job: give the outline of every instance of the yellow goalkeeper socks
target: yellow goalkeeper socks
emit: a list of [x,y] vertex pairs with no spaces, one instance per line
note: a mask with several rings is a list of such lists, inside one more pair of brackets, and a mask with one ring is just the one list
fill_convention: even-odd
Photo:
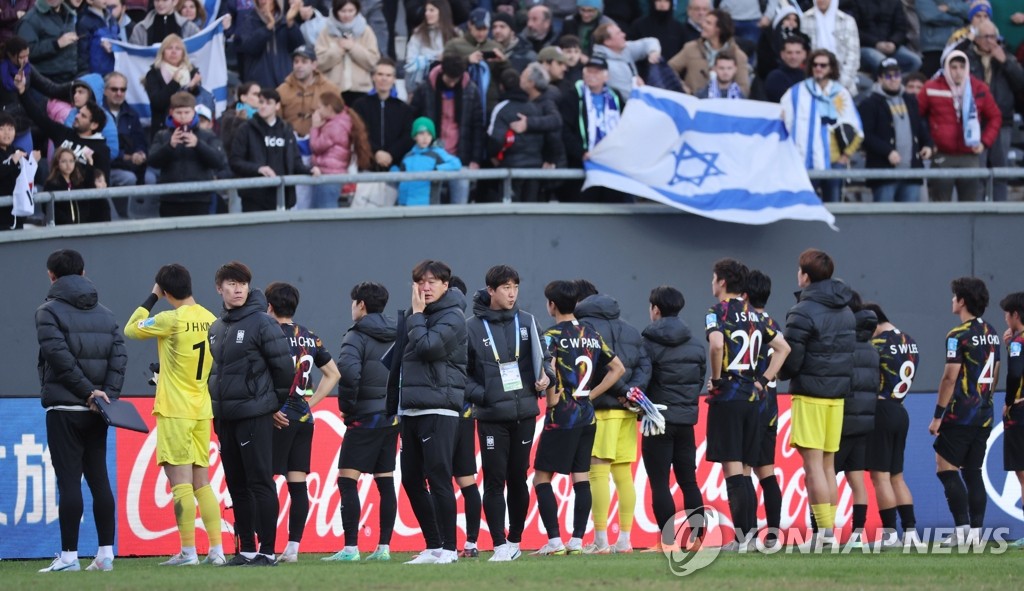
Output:
[[219,503],[210,485],[208,484],[195,491],[195,497],[198,503],[201,517],[206,531],[211,548],[222,546],[222,523]]

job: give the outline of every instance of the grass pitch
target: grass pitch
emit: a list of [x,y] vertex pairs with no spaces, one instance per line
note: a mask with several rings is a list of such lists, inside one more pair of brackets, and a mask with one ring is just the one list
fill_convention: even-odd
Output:
[[[511,563],[488,563],[490,552],[483,553],[480,559],[462,560],[452,565],[402,565],[413,555],[394,552],[390,563],[342,563],[321,561],[322,554],[301,554],[299,562],[270,568],[158,567],[161,558],[116,559],[114,572],[36,573],[51,561],[0,561],[0,579],[3,589],[33,589],[86,591],[90,589],[191,591],[197,589],[238,590],[269,589],[443,589],[447,591],[523,591],[561,589],[678,590],[690,584],[706,588],[810,590],[881,589],[925,589],[960,588],[1005,590],[1019,586],[1024,552],[1011,549],[1000,555],[990,554],[903,555],[898,553],[834,555],[749,555],[721,554],[713,564],[685,578],[672,575],[662,554],[549,557],[527,556]],[[92,559],[81,559],[83,570]]]

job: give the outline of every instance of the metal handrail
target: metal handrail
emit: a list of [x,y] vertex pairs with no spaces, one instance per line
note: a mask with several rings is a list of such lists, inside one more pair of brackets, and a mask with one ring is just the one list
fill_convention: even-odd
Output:
[[[225,192],[229,198],[235,198],[239,190],[274,187],[277,194],[277,210],[285,210],[285,188],[294,186],[333,183],[340,184],[364,182],[383,182],[394,183],[406,181],[491,180],[503,180],[503,196],[507,202],[511,196],[511,181],[517,179],[562,180],[579,180],[585,177],[584,171],[579,169],[465,169],[457,171],[387,172],[365,172],[314,176],[304,175],[230,179],[210,181],[128,186],[53,192],[43,191],[36,193],[35,200],[39,203],[130,197],[135,198],[156,198],[165,194]],[[850,169],[812,170],[807,172],[811,180],[843,179],[856,181],[875,180],[979,179],[987,181],[988,187],[987,195],[992,196],[991,186],[995,180],[1024,179],[1024,168],[1007,167],[1003,168],[939,169]],[[10,206],[13,201],[11,196],[0,197],[0,206]],[[52,207],[48,207],[47,224],[53,225]]]

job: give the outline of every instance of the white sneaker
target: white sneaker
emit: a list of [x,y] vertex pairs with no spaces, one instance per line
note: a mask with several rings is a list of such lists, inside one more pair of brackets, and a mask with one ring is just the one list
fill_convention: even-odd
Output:
[[283,553],[277,557],[276,562],[281,563],[297,563],[297,553],[293,554],[287,553]]
[[108,557],[106,558],[102,558],[96,557],[92,562],[85,570],[88,571],[101,571],[108,572],[113,570],[113,559]]
[[566,546],[559,541],[553,544],[549,539],[549,542],[536,551],[531,554],[534,555],[541,556],[560,555],[566,555]]
[[415,565],[422,564],[437,564],[441,560],[442,555],[445,551],[442,549],[427,549],[412,559],[403,564],[411,564]]
[[210,564],[216,566],[223,566],[227,563],[227,559],[223,553],[219,553],[211,552],[207,556],[200,564]]
[[48,567],[38,570],[39,573],[58,572],[76,572],[81,570],[80,565],[78,560],[68,563],[62,562],[59,553]]
[[459,555],[457,551],[451,550],[442,550],[440,555],[435,563],[436,564],[449,564],[458,562]]
[[509,543],[505,543],[495,548],[493,556],[488,560],[494,562],[506,562],[518,559],[521,555],[521,551],[516,547]]
[[193,566],[199,564],[199,560],[197,555],[188,555],[180,551],[179,553],[171,557],[169,560],[159,563],[160,566]]

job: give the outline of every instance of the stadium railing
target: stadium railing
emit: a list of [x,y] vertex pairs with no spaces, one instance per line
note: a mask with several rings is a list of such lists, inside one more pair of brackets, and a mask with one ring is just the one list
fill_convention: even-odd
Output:
[[[577,180],[585,178],[585,171],[577,169],[496,169],[474,170],[465,169],[460,171],[398,172],[366,173],[312,176],[298,175],[269,178],[252,178],[118,187],[52,192],[37,192],[34,197],[37,203],[47,204],[64,201],[116,198],[133,198],[156,199],[165,194],[215,192],[225,194],[230,201],[238,200],[238,190],[272,187],[276,189],[278,210],[285,210],[285,191],[287,187],[325,183],[396,182],[421,180],[442,181],[463,179],[472,181],[491,180],[501,181],[503,202],[511,202],[512,181],[517,179],[562,180]],[[960,179],[976,178],[986,182],[986,201],[991,199],[993,181],[998,180],[1024,179],[1024,168],[974,168],[970,169],[838,169],[823,171],[807,171],[812,180],[845,179],[855,182],[870,180]],[[53,207],[45,207],[46,225],[53,225]],[[0,206],[11,206],[12,196],[0,197]]]

